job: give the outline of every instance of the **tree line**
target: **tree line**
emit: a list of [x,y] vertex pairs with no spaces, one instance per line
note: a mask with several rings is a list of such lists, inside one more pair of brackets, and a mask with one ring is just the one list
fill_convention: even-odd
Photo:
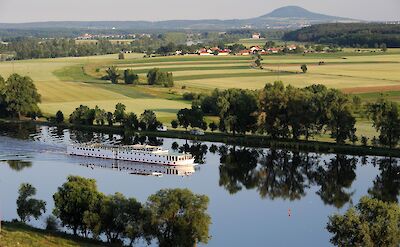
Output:
[[[139,75],[135,73],[133,69],[125,69],[122,74],[114,65],[106,70],[106,75],[100,79],[106,80],[110,80],[112,84],[117,84],[122,76],[125,84],[130,84],[137,85],[139,82]],[[149,70],[146,77],[148,85],[160,85],[166,87],[174,87],[174,81],[172,72],[166,72],[162,71],[158,68],[154,68]]]
[[[151,110],[145,110],[139,117],[134,113],[130,112],[126,112],[126,107],[123,103],[118,103],[115,107],[114,112],[108,112],[102,109],[97,106],[95,108],[91,108],[85,105],[81,105],[74,110],[70,115],[68,119],[69,123],[80,125],[86,125],[91,126],[95,124],[101,126],[107,125],[112,127],[115,123],[123,127],[127,131],[133,131],[142,130],[155,131],[159,127],[163,125],[157,118],[156,114]],[[54,117],[49,120],[58,124],[64,123],[65,119],[64,115],[62,111],[58,111]]]
[[341,46],[353,47],[384,48],[388,47],[391,48],[400,47],[400,24],[368,23],[331,23],[329,24],[319,24],[286,33],[283,37],[284,40],[292,40],[302,42],[311,42],[323,44],[335,44]]
[[[336,89],[329,89],[323,85],[313,85],[303,88],[296,88],[292,86],[285,86],[279,81],[273,83],[269,83],[261,90],[230,89],[221,91],[216,89],[210,94],[189,94],[184,97],[193,99],[191,109],[184,108],[177,113],[177,120],[170,122],[173,127],[181,126],[187,129],[189,127],[206,129],[209,127],[212,131],[218,129],[223,132],[230,132],[234,134],[258,133],[265,134],[273,139],[290,138],[296,140],[303,138],[307,140],[314,136],[327,133],[339,144],[361,141],[362,145],[367,145],[369,139],[365,136],[357,137],[356,132],[356,112],[367,115],[372,122],[373,126],[379,133],[379,137],[374,137],[371,141],[373,145],[382,145],[392,148],[397,146],[400,140],[400,126],[399,107],[397,103],[387,101],[383,97],[374,102],[363,105],[360,98],[356,96],[352,97]],[[219,116],[219,123],[212,122],[207,126],[204,122],[204,115]]]
[[[176,246],[184,246],[191,247],[199,243],[207,243],[210,238],[209,233],[209,227],[211,219],[207,212],[209,201],[208,196],[193,194],[189,189],[163,189],[148,197],[146,203],[142,204],[134,198],[128,198],[119,192],[112,195],[106,195],[98,191],[95,180],[76,176],[69,176],[64,184],[58,188],[57,192],[53,195],[54,203],[53,216],[49,216],[46,220],[47,224],[46,229],[54,231],[59,230],[59,221],[61,226],[70,229],[74,235],[78,235],[99,240],[104,236],[108,242],[120,247],[127,243],[131,246],[140,239],[145,240],[149,245],[154,238],[158,241],[159,246],[165,247]],[[17,201],[17,212],[22,222],[26,222],[33,218],[38,219],[46,210],[46,202],[35,198],[36,190],[31,184],[21,184]]]

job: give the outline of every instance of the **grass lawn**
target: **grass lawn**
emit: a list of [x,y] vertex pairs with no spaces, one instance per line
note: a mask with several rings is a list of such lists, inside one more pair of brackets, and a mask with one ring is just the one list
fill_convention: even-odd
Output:
[[18,223],[7,223],[2,225],[2,229],[0,235],[0,247],[13,247],[17,246],[22,247],[77,247],[79,246],[92,247],[107,246],[102,244],[87,240],[74,238],[72,236],[60,234],[54,234],[50,233]]

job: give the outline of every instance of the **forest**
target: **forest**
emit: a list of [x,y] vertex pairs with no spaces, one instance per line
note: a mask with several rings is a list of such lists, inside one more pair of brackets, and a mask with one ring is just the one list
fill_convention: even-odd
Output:
[[392,48],[400,47],[400,25],[396,24],[368,23],[332,23],[328,24],[320,24],[307,27],[286,33],[283,37],[284,40],[288,41],[311,42],[323,44],[335,44],[341,46],[354,47],[359,48],[364,47],[373,48],[377,48],[383,45]]

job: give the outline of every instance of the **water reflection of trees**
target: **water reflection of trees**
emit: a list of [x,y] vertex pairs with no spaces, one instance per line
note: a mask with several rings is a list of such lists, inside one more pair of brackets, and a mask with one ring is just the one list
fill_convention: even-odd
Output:
[[377,163],[379,167],[380,173],[373,182],[373,186],[367,192],[373,197],[380,200],[394,202],[398,202],[398,198],[400,194],[400,166],[397,159],[390,157],[384,157],[386,158],[378,159]]
[[244,148],[228,148],[223,146],[219,149],[221,165],[219,169],[220,173],[220,177],[219,184],[225,188],[231,193],[236,193],[244,188],[249,189],[256,189],[262,198],[274,199],[279,198],[291,200],[296,200],[300,199],[306,195],[306,190],[312,186],[318,186],[319,190],[316,193],[325,204],[332,205],[339,208],[351,200],[353,193],[349,190],[356,177],[355,168],[356,170],[357,159],[353,157],[338,154],[328,160],[324,160],[320,155],[280,150],[269,150],[265,152],[259,152],[252,149]]
[[30,168],[32,166],[32,162],[28,161],[16,160],[8,160],[4,162],[11,168],[9,169],[11,169],[15,171],[21,171],[26,168]]
[[195,159],[195,163],[200,164],[204,164],[205,162],[205,158],[208,151],[208,146],[204,144],[200,143],[192,143],[191,145],[187,143],[186,143],[179,147],[180,146],[176,147],[173,142],[172,147],[173,149],[177,150],[181,153],[190,153],[193,157]]
[[324,203],[329,205],[333,205],[338,208],[340,208],[348,202],[349,202],[354,192],[347,191],[349,190],[356,177],[355,171],[357,163],[357,159],[353,157],[349,157],[345,155],[338,154],[332,158],[328,161],[324,161],[322,165],[318,163],[317,168],[310,178],[315,184],[321,186],[317,193],[321,198]]

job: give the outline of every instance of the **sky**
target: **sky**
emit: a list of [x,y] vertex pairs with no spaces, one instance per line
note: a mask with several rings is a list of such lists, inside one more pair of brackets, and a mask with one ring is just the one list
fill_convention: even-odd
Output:
[[364,0],[303,0],[299,1],[291,0],[205,0],[198,1],[184,0],[73,0],[0,0],[0,23],[11,23],[45,21],[91,21],[102,20],[106,21],[119,20],[125,21],[146,20],[153,21],[183,19],[238,19],[254,17],[266,14],[277,8],[289,5],[297,5],[314,12],[331,15],[371,21],[400,20],[400,0],[382,0],[378,1]]

